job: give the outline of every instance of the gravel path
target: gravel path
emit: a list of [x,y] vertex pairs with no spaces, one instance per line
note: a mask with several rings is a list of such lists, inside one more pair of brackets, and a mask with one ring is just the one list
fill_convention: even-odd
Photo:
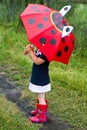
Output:
[[[25,115],[27,119],[30,115],[31,110],[34,108],[32,104],[32,101],[29,99],[26,98],[24,99],[19,98],[21,97],[21,92],[20,88],[13,83],[12,80],[10,80],[6,74],[6,72],[5,74],[0,66],[0,93],[1,93],[10,101],[16,104],[20,111],[22,111]],[[48,118],[47,122],[42,124],[42,127],[38,130],[72,130],[73,128],[73,127],[69,125],[66,121],[61,121],[59,117],[52,114],[53,113],[48,112]]]

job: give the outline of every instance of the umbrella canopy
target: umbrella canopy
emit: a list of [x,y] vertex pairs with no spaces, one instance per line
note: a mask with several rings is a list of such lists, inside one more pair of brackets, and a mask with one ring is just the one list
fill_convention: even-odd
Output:
[[72,52],[74,48],[74,36],[72,32],[71,32],[73,28],[72,26],[69,26],[68,22],[64,19],[64,15],[68,12],[71,7],[72,6],[66,6],[62,8],[59,12],[55,10],[49,8],[45,6],[37,4],[29,4],[26,8],[22,13],[20,16],[21,19],[24,25],[28,38],[28,40],[34,44],[47,58],[50,61],[58,61],[63,63],[68,64],[69,59]]

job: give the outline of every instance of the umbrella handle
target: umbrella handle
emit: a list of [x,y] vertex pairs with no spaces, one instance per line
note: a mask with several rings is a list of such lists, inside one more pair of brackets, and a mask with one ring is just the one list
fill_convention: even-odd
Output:
[[24,55],[28,54],[28,53],[25,49],[24,54]]
[[[32,45],[31,43],[30,48],[32,48],[33,50],[34,46],[33,43]],[[24,53],[24,55],[28,54],[27,50],[25,50]],[[27,46],[26,49],[28,46],[27,44]]]

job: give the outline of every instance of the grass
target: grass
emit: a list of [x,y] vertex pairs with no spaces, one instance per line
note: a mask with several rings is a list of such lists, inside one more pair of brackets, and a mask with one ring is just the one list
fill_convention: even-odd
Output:
[[[49,101],[49,110],[58,115],[62,120],[66,120],[67,121],[76,128],[82,130],[86,130],[87,128],[87,77],[87,58],[86,54],[85,57],[80,57],[77,49],[77,52],[73,53],[73,54],[68,65],[64,65],[60,63],[54,62],[51,63],[49,69],[52,87],[52,91],[51,92],[47,94],[47,98]],[[28,55],[26,56],[22,55],[26,45],[28,44],[26,36],[24,30],[20,31],[15,30],[14,27],[7,28],[3,27],[0,26],[0,66],[3,66],[5,72],[8,73],[9,77],[13,79],[17,85],[21,86],[23,88],[22,95],[24,97],[28,97],[34,100],[35,96],[34,94],[30,93],[30,91],[27,91],[28,89],[29,78],[31,74],[31,71],[32,63]],[[23,115],[23,113],[19,111],[15,104],[12,103],[6,100],[3,96],[4,95],[0,95],[0,129],[3,130],[19,130],[23,129],[23,130],[27,129],[31,130],[35,130],[39,128],[39,125],[35,125],[30,123]],[[85,55],[86,53],[87,55],[87,49],[86,51]]]
[[[60,63],[54,62],[51,63],[49,68],[52,87],[52,91],[46,95],[49,101],[49,109],[54,113],[60,116],[62,119],[67,121],[72,125],[78,128],[81,128],[85,130],[87,125],[87,95],[87,68],[86,63],[87,63],[85,58],[82,59],[75,54],[73,54],[70,60],[70,62],[68,66]],[[26,40],[25,33],[15,32],[12,28],[8,28],[6,29],[2,27],[0,27],[0,33],[3,35],[0,35],[0,55],[0,65],[4,67],[4,71],[8,73],[9,77],[15,80],[16,84],[22,86],[23,90],[23,96],[27,97],[31,97],[32,101],[36,97],[32,93],[28,92],[27,93],[29,79],[31,72],[32,63],[29,57],[30,56],[24,56],[23,53],[24,49],[27,44]],[[2,98],[4,97],[2,95],[1,98],[0,103],[1,105],[3,100],[9,105],[2,105],[0,107],[3,108],[0,114],[2,123],[5,123],[1,125],[2,130],[7,127],[7,123],[10,130],[11,128],[10,124],[12,124],[13,129],[17,129],[15,128],[15,124],[16,122],[20,130],[19,124],[23,125],[22,124],[22,122],[27,122],[27,118],[26,120],[23,116],[23,120],[22,117],[21,113],[17,110],[16,105],[12,110],[12,106],[10,102],[6,101]],[[7,119],[2,118],[5,116],[3,110],[7,109],[7,107],[5,106],[9,106],[6,116]],[[11,118],[11,122],[6,120],[8,120],[8,118]],[[13,115],[9,112],[13,111]],[[19,122],[15,121],[19,119]],[[15,109],[17,113],[15,113]],[[35,126],[34,129],[35,130]]]
[[38,126],[33,124],[30,122],[29,121],[29,120],[24,117],[23,113],[20,112],[17,108],[15,104],[10,102],[5,99],[7,98],[2,97],[4,96],[0,94],[0,105],[1,103],[0,108],[0,130],[37,130],[38,128]]

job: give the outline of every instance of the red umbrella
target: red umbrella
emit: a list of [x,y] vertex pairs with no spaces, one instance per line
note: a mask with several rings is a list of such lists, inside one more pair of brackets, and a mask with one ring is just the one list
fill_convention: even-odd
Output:
[[63,63],[68,64],[69,59],[74,48],[74,36],[72,32],[71,32],[73,28],[72,26],[69,26],[68,22],[64,19],[64,15],[68,12],[71,7],[72,6],[66,6],[62,8],[59,12],[55,10],[49,8],[45,6],[37,4],[29,4],[26,8],[22,13],[20,16],[21,19],[24,25],[28,38],[28,40],[34,44],[47,58],[50,61],[58,61]]

